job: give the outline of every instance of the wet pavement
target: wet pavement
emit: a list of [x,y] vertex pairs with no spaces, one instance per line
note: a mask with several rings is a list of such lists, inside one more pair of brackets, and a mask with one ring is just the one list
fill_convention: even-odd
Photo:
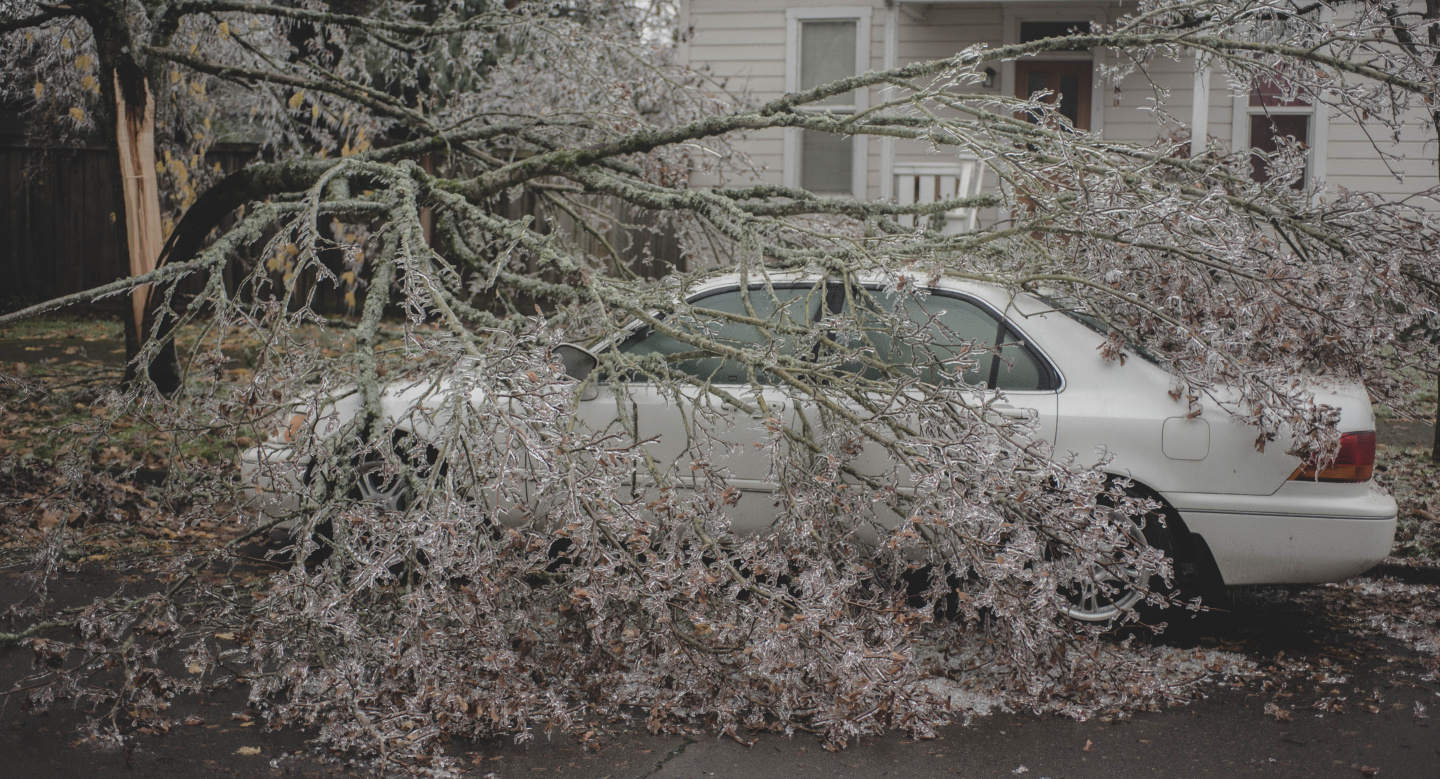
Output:
[[[1166,710],[1080,722],[1052,715],[1000,713],[943,729],[937,739],[913,740],[898,733],[862,740],[841,751],[828,751],[812,736],[749,735],[751,745],[712,735],[656,736],[622,723],[604,727],[588,745],[567,734],[517,744],[509,738],[449,743],[447,749],[477,779],[516,777],[745,777],[1011,777],[1123,779],[1127,777],[1440,777],[1440,734],[1428,711],[1440,719],[1440,664],[1434,654],[1363,628],[1369,605],[1342,588],[1314,588],[1289,594],[1280,590],[1244,591],[1223,612],[1202,616],[1188,642],[1236,653],[1258,663],[1265,674],[1249,681],[1209,687],[1204,700]],[[13,697],[0,713],[0,777],[66,778],[364,776],[343,765],[328,765],[305,746],[305,735],[292,730],[270,731],[247,706],[243,689],[234,686],[216,690],[202,699],[176,698],[171,714],[176,724],[166,733],[132,735],[125,750],[81,743],[77,729],[84,718],[65,701],[40,717],[23,713]],[[59,599],[75,603],[115,591],[114,574],[93,570],[61,582]],[[0,650],[0,685],[8,687],[30,672],[28,651],[15,647]],[[1436,597],[1440,590],[1381,582],[1366,586],[1394,589],[1410,600]],[[0,596],[9,602],[26,594],[13,573],[0,581]]]

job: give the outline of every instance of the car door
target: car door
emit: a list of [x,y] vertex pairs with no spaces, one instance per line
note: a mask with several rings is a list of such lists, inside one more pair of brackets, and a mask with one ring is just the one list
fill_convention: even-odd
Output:
[[[793,401],[762,371],[753,383],[745,362],[697,352],[696,345],[659,330],[642,329],[615,347],[633,367],[625,369],[619,394],[603,383],[595,398],[581,401],[580,415],[593,429],[615,428],[638,434],[654,467],[690,490],[714,473],[740,492],[738,503],[728,510],[734,530],[747,533],[768,526],[776,516],[772,495],[777,485],[773,459],[765,445],[776,422],[794,424],[796,411]],[[665,323],[683,334],[709,339],[721,345],[742,349],[773,349],[777,355],[794,356],[796,344],[823,306],[824,287],[815,283],[783,286],[732,286],[702,293],[689,301],[685,315],[672,317]],[[661,383],[643,365],[657,356],[690,381]],[[655,483],[647,468],[640,470],[633,481],[638,489]]]
[[[984,301],[952,291],[938,290],[924,297],[881,295],[878,289],[869,288],[866,295],[847,294],[843,305],[860,307],[860,335],[877,359],[902,369],[927,383],[954,382],[956,374],[974,390],[962,394],[967,405],[984,406],[987,417],[998,424],[1012,423],[1011,436],[1053,442],[1056,434],[1058,373],[1020,330]],[[911,471],[872,441],[863,447],[855,465],[860,473],[879,479],[894,479],[896,488],[907,489]],[[882,316],[867,317],[864,306],[894,313],[898,308],[917,331],[914,339],[897,338],[891,328],[878,323]],[[855,366],[862,379],[880,379],[883,371]],[[865,324],[870,318],[878,322],[873,328]]]

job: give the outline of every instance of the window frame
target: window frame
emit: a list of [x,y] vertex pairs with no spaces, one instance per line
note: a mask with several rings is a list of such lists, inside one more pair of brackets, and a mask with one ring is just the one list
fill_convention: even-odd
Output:
[[[1328,136],[1329,110],[1320,110],[1325,104],[1320,100],[1313,100],[1307,106],[1250,106],[1250,90],[1232,89],[1233,96],[1232,107],[1231,148],[1238,151],[1243,149],[1252,152],[1247,157],[1253,156],[1253,150],[1249,146],[1253,117],[1269,115],[1305,115],[1310,117],[1308,127],[1308,150],[1304,180],[1304,189],[1316,193],[1324,189],[1328,164]],[[1329,22],[1333,16],[1333,11],[1328,7],[1318,8],[1321,21]]]
[[[835,6],[787,9],[785,92],[790,93],[800,91],[801,32],[804,22],[851,21],[856,22],[856,75],[869,71],[871,64],[871,22],[874,9],[870,6]],[[851,188],[849,192],[813,193],[825,197],[851,197],[865,200],[868,186],[868,137],[861,135],[851,136],[852,152]],[[784,132],[782,155],[782,176],[784,187],[801,188],[803,129],[787,128]],[[844,106],[826,106],[823,110],[844,114],[862,112],[870,105],[869,89],[857,89],[852,104]]]
[[[983,391],[1010,394],[1044,394],[1061,392],[1065,385],[1065,379],[1053,360],[1012,319],[986,300],[961,291],[933,287],[928,290],[929,297],[944,297],[973,305],[996,320],[997,330],[1006,335],[1011,335],[1018,339],[1018,346],[1029,354],[1045,377],[1045,387],[1034,389],[997,389],[988,381]],[[873,296],[884,291],[883,285],[867,283],[860,285]],[[993,377],[999,364],[999,349],[995,349],[991,372]],[[1000,346],[1015,342],[999,341],[994,346]]]

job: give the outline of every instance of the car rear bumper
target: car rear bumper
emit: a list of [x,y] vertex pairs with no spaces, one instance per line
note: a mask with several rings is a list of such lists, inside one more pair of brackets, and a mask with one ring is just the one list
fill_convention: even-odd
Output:
[[1370,485],[1327,484],[1295,481],[1268,496],[1169,493],[1163,497],[1174,506],[1190,531],[1204,538],[1226,585],[1313,583],[1338,581],[1360,574],[1384,560],[1391,553],[1398,511],[1392,496]]

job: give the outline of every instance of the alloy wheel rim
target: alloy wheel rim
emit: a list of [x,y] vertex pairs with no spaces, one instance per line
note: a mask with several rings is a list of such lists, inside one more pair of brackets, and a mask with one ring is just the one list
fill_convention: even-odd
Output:
[[386,473],[382,462],[368,461],[357,466],[357,487],[359,499],[363,502],[377,505],[385,511],[403,511],[408,503],[408,491],[400,475],[395,473]]
[[[1112,547],[1101,552],[1109,557],[1106,561],[1092,566],[1085,580],[1077,583],[1079,591],[1066,594],[1071,603],[1063,609],[1065,614],[1075,620],[1087,622],[1107,622],[1142,602],[1149,589],[1150,572],[1136,565],[1125,562],[1123,555],[1118,554],[1118,547]],[[1143,545],[1147,543],[1141,527],[1135,518],[1113,509],[1109,514],[1122,528],[1131,545]]]

